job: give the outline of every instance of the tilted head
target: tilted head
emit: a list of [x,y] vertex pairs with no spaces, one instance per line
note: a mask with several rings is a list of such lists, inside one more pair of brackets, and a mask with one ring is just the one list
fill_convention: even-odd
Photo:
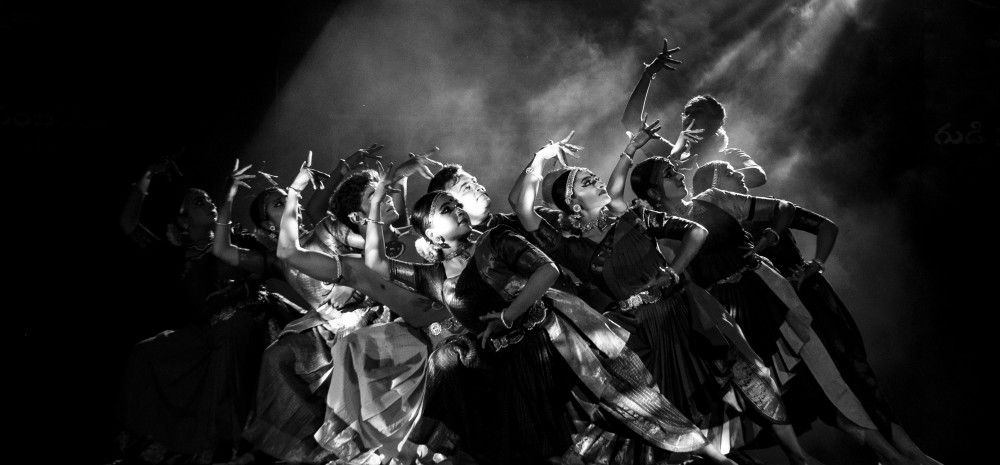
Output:
[[592,211],[608,205],[611,201],[606,185],[602,179],[588,169],[574,167],[549,172],[543,179],[542,190],[544,200],[549,204],[568,214],[572,214],[581,211]]
[[707,153],[721,151],[728,145],[728,138],[723,128],[726,118],[725,108],[713,97],[709,95],[698,95],[687,102],[681,114],[683,127],[687,128],[693,123],[692,129],[701,129],[702,141],[692,146],[691,151],[695,153]]
[[255,227],[259,230],[272,233],[276,232],[280,223],[281,216],[283,215],[286,201],[286,197],[278,187],[268,187],[257,195],[250,204],[250,218]]
[[444,191],[436,191],[423,195],[414,206],[410,218],[410,222],[414,230],[423,236],[432,244],[436,244],[465,239],[472,231],[472,227],[468,213],[464,211],[461,203],[449,193]]
[[713,187],[723,190],[744,194],[748,193],[743,174],[733,168],[728,162],[720,161],[714,161],[705,164],[698,168],[693,176],[692,185],[695,195]]
[[428,186],[428,192],[443,191],[448,192],[459,201],[470,216],[480,219],[489,213],[491,200],[485,187],[481,185],[476,177],[464,170],[463,166],[456,164],[449,164],[440,170],[431,180]]
[[684,175],[677,171],[675,166],[668,160],[662,157],[653,157],[642,161],[633,169],[630,178],[630,184],[637,197],[648,202],[653,205],[658,205],[666,201],[682,199],[687,196],[687,190],[684,181]]
[[[360,225],[364,223],[371,211],[370,201],[381,178],[378,173],[373,170],[361,170],[353,173],[338,186],[330,202],[330,209],[339,222],[348,226],[353,232],[361,234]],[[395,209],[391,196],[386,195],[381,205],[382,211],[382,221],[388,224],[398,219],[398,214]]]

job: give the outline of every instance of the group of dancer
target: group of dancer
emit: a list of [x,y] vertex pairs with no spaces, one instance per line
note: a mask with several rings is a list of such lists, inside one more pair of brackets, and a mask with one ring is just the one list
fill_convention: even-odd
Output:
[[[357,151],[327,173],[313,169],[311,152],[290,184],[282,188],[274,176],[236,164],[220,209],[204,191],[189,188],[178,195],[176,215],[164,234],[154,234],[139,222],[143,201],[161,164],[150,168],[136,184],[122,216],[122,229],[146,250],[177,265],[179,288],[185,298],[186,324],[136,344],[125,371],[121,404],[123,460],[151,463],[386,463],[565,464],[757,463],[742,450],[778,445],[793,464],[816,463],[796,439],[817,418],[847,433],[886,464],[937,464],[914,444],[893,417],[874,377],[857,326],[822,271],[839,231],[830,219],[786,201],[748,193],[767,182],[766,171],[743,151],[728,147],[723,106],[707,94],[690,99],[681,116],[682,130],[674,142],[658,136],[659,121],[647,124],[643,107],[651,79],[678,62],[664,40],[663,51],[647,64],[622,116],[629,140],[607,180],[566,161],[581,148],[567,138],[547,143],[533,155],[507,196],[512,212],[499,214],[478,178],[461,166],[432,160],[432,150],[383,169],[378,144]],[[233,199],[255,179],[267,184],[248,206],[253,233],[232,226]],[[407,179],[417,174],[430,180],[428,189],[407,213]],[[815,258],[804,261],[791,232],[793,228],[816,235]],[[400,260],[409,242],[424,261]],[[626,202],[627,183],[637,198]],[[303,206],[303,192],[314,189]]]

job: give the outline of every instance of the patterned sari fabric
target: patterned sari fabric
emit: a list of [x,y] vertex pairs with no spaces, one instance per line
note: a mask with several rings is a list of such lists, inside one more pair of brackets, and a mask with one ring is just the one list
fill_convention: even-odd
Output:
[[875,425],[857,397],[844,380],[825,345],[812,327],[812,318],[790,284],[770,265],[752,253],[754,241],[739,223],[767,213],[775,204],[773,199],[756,198],[715,189],[711,189],[695,197],[691,217],[710,231],[708,240],[692,263],[690,269],[695,282],[707,288],[723,305],[743,329],[750,344],[775,374],[784,398],[803,396],[821,401],[811,403],[809,408],[820,412],[788,411],[793,424],[806,424],[818,414],[839,412],[859,426],[875,429]]
[[[209,247],[184,249],[178,293],[186,304],[189,322],[175,330],[165,331],[134,346],[124,375],[119,409],[128,440],[124,444],[126,457],[140,456],[142,460],[155,463],[180,460],[201,463],[229,459],[237,445],[245,422],[251,411],[262,352],[271,339],[272,330],[283,325],[302,311],[282,297],[264,290],[260,284],[266,276],[279,270],[266,252],[251,251],[239,268],[227,265],[211,255]],[[234,240],[246,247],[251,239],[234,234]]]
[[[426,413],[439,419],[460,436],[460,443],[481,463],[538,463],[565,454],[578,457],[592,449],[579,449],[570,398],[577,392],[636,443],[647,445],[667,455],[666,451],[687,452],[700,448],[707,442],[699,430],[658,392],[638,358],[625,346],[624,331],[572,295],[552,290],[513,324],[513,330],[492,336],[487,350],[476,350],[477,344],[463,346],[464,353],[476,352],[451,365],[440,363],[432,353],[430,400]],[[552,263],[544,254],[509,228],[498,227],[481,236],[462,274],[448,279],[441,265],[391,262],[392,279],[442,302],[465,328],[475,335],[486,327],[480,316],[505,308],[516,296],[534,270]],[[470,389],[448,389],[454,383],[465,384]],[[435,353],[454,350],[447,346],[435,349]],[[452,394],[447,400],[437,394],[442,391]],[[446,400],[447,405],[434,405],[439,400]]]
[[629,331],[628,346],[640,357],[667,399],[699,426],[720,450],[726,451],[743,443],[745,431],[755,431],[755,422],[783,422],[786,416],[775,383],[764,366],[721,305],[703,289],[687,281],[668,287],[656,284],[664,281],[666,261],[657,248],[656,239],[680,239],[693,224],[688,221],[636,206],[614,223],[600,243],[574,236],[565,236],[545,221],[531,236],[532,240],[556,260],[585,281],[581,295],[592,305],[609,310],[604,314]]
[[[880,388],[875,373],[868,360],[863,339],[857,324],[840,297],[822,274],[816,274],[798,285],[795,291],[812,318],[812,326],[829,352],[837,368],[850,388],[858,397],[867,412],[883,434],[891,438],[892,410]],[[791,233],[786,231],[777,245],[764,251],[763,256],[767,258],[784,277],[789,278],[805,263]],[[797,411],[807,410],[804,404],[809,400],[791,398],[788,407]]]

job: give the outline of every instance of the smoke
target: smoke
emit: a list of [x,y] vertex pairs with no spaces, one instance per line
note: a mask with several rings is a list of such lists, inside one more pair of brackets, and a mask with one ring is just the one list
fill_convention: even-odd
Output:
[[[675,56],[684,62],[676,72],[664,71],[653,81],[645,111],[663,122],[663,135],[672,140],[680,129],[679,112],[689,97],[703,92],[716,96],[727,107],[730,145],[744,149],[769,172],[769,182],[758,194],[784,198],[825,215],[839,224],[841,231],[827,274],[862,327],[873,364],[890,391],[901,363],[920,336],[911,322],[920,297],[911,291],[924,280],[909,263],[914,251],[897,194],[907,189],[882,164],[890,108],[885,101],[867,102],[860,86],[885,84],[863,71],[879,52],[873,36],[886,0],[712,1],[648,0],[636,8],[613,11],[586,3],[453,1],[431,2],[366,1],[340,8],[284,87],[246,152],[247,157],[290,177],[308,149],[317,152],[317,167],[325,169],[356,148],[376,141],[387,146],[383,154],[399,161],[404,153],[439,146],[441,161],[462,163],[488,187],[494,199],[502,199],[535,149],[575,128],[575,142],[587,147],[578,163],[607,174],[626,140],[619,119],[642,65],[658,52],[663,37],[683,49]],[[800,235],[806,258],[811,257],[812,238]],[[411,203],[426,185],[418,181],[411,186]]]

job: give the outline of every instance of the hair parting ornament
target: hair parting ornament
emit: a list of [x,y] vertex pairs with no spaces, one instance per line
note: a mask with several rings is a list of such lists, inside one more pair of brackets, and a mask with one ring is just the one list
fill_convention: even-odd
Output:
[[572,206],[572,201],[574,190],[576,178],[579,173],[583,171],[583,168],[569,168],[568,175],[563,198],[566,205],[568,206]]
[[431,214],[426,216],[423,220],[423,226],[425,231],[431,228],[431,218],[433,217],[433,213],[438,212],[452,199],[452,196],[445,192],[438,191],[432,201],[430,209]]
[[711,187],[713,188],[717,188],[719,181],[719,170],[720,164],[714,164],[713,169],[713,175]]

